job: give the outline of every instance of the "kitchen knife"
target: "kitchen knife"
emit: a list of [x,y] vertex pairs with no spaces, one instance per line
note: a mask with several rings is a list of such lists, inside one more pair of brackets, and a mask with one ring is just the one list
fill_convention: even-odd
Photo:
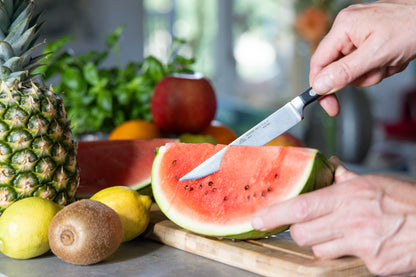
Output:
[[185,175],[179,179],[182,181],[191,180],[204,177],[215,172],[219,169],[222,158],[230,145],[255,146],[259,146],[264,145],[285,132],[298,123],[303,119],[303,109],[309,104],[320,98],[322,96],[317,94],[310,88],[309,88],[279,109],[253,127],[235,140]]

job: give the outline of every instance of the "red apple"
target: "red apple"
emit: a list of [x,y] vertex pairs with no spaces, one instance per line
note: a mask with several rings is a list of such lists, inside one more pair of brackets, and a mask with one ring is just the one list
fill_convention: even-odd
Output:
[[167,76],[162,79],[155,87],[151,102],[151,111],[154,123],[163,131],[174,134],[189,133],[197,133],[207,127],[214,118],[217,106],[215,93],[213,88],[209,81],[200,74],[176,74],[178,75]]

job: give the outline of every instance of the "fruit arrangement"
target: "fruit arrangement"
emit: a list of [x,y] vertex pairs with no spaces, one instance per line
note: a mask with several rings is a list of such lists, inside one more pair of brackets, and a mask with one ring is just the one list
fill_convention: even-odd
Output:
[[0,252],[12,258],[19,259],[29,259],[42,255],[50,250],[61,259],[69,263],[80,265],[88,265],[97,263],[111,256],[119,247],[121,243],[131,240],[141,235],[147,228],[150,218],[150,208],[152,201],[150,197],[139,194],[136,190],[126,187],[115,186],[101,191],[89,199],[78,200],[66,206],[62,206],[50,200],[38,197],[31,197],[16,201],[8,208],[0,218]]
[[[209,80],[200,74],[188,72],[189,61],[178,58],[165,67],[151,56],[139,66],[146,69],[145,73],[139,74],[133,83],[117,88],[122,89],[146,82],[146,96],[141,104],[146,110],[145,115],[134,113],[127,116],[114,113],[109,89],[104,89],[104,94],[96,99],[89,97],[99,87],[105,87],[112,75],[105,71],[97,71],[96,64],[86,62],[82,68],[67,56],[60,56],[59,62],[69,62],[60,87],[70,89],[71,84],[66,78],[82,71],[87,80],[85,100],[99,118],[82,115],[80,120],[96,120],[99,128],[111,119],[111,132],[108,140],[74,142],[62,98],[43,85],[43,80],[35,78],[35,70],[43,56],[34,56],[34,52],[42,45],[34,42],[39,27],[32,0],[1,1],[0,18],[5,39],[0,41],[0,53],[2,65],[0,91],[0,252],[14,259],[29,259],[51,251],[62,260],[77,265],[95,264],[110,257],[122,243],[130,241],[143,234],[150,222],[150,210],[153,197],[163,213],[179,226],[203,235],[237,239],[262,238],[285,230],[288,226],[267,232],[254,231],[250,224],[251,216],[261,208],[332,183],[333,168],[319,151],[305,148],[301,141],[287,132],[263,147],[230,147],[218,172],[199,180],[179,182],[180,177],[238,137],[233,130],[215,119],[217,105],[215,91]],[[68,93],[72,119],[78,113],[88,110],[85,106],[78,106],[74,94]],[[130,102],[123,97],[117,104]],[[176,71],[182,74],[168,74]]]

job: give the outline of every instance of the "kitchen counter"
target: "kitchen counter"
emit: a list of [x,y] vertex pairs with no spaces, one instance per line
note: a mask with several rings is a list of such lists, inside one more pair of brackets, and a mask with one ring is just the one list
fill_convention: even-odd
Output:
[[[102,277],[109,276],[125,277],[136,276],[185,276],[212,277],[233,276],[244,277],[259,276],[257,274],[231,266],[181,250],[143,237],[139,237],[129,242],[123,243],[115,253],[103,262],[94,265],[86,266],[79,266],[70,264],[63,261],[58,258],[50,252],[38,257],[27,260],[20,260],[12,259],[0,253],[0,277],[47,277],[51,276],[56,277],[75,277],[84,276],[93,277],[98,276]],[[363,174],[373,172],[370,170],[366,171],[361,167],[355,167],[351,165],[346,166],[351,170]],[[413,180],[415,179],[409,176]]]
[[165,245],[155,242],[151,240],[140,237],[132,241],[123,243],[115,253],[103,262],[94,265],[86,266],[79,266],[70,264],[63,261],[58,258],[50,252],[39,257],[27,260],[20,260],[12,259],[0,253],[0,277],[46,277],[50,276],[57,277],[77,277],[86,276],[90,277],[101,276],[99,277],[110,276],[125,277],[130,276],[181,276],[216,277],[227,276],[249,277],[258,275],[202,257]]

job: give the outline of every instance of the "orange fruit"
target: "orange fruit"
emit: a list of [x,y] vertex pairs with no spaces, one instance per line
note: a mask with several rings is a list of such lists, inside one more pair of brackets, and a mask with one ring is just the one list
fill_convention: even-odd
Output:
[[237,136],[234,131],[230,128],[219,122],[214,120],[210,124],[210,125],[201,132],[198,134],[212,136],[216,141],[219,144],[228,144],[235,140]]
[[160,131],[154,123],[144,120],[129,120],[116,127],[110,134],[109,139],[112,140],[119,140],[140,139],[152,139],[162,137],[162,135]]
[[289,133],[283,133],[283,134],[277,137],[265,145],[268,146],[291,146],[304,147],[304,145],[302,141],[300,139]]

